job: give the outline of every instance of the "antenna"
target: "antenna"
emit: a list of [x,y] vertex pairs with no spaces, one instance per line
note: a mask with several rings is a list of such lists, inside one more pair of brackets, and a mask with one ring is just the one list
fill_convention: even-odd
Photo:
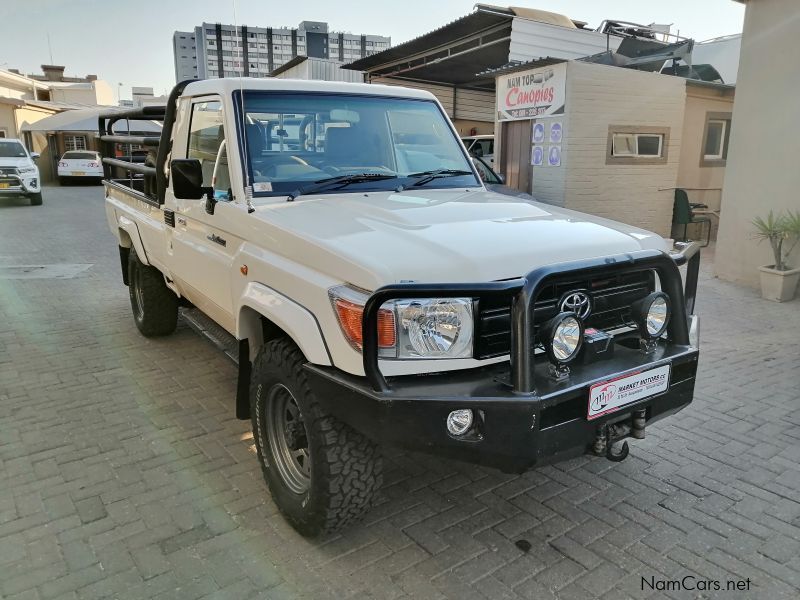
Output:
[[49,31],[47,31],[46,36],[47,36],[48,48],[49,52],[50,64],[54,64],[53,54],[52,49]]

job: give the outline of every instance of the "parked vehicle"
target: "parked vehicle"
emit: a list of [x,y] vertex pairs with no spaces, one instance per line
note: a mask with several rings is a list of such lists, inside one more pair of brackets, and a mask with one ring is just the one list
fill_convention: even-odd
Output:
[[489,134],[487,135],[482,135],[466,136],[461,138],[467,149],[470,154],[485,159],[494,169],[494,135]]
[[[428,92],[392,86],[276,79],[214,79],[178,84],[160,114],[135,110],[102,116],[100,138],[105,147],[125,141],[112,130],[117,119],[162,119],[164,124],[155,167],[103,156],[106,167],[121,166],[144,177],[105,180],[107,222],[118,241],[123,282],[129,286],[134,322],[145,337],[173,333],[181,304],[197,307],[238,340],[239,363],[236,416],[251,419],[258,459],[275,502],[292,525],[306,536],[339,529],[365,513],[381,483],[380,443],[516,471],[588,453],[622,461],[628,452],[626,437],[643,438],[646,427],[691,403],[699,350],[694,301],[699,259],[692,244],[671,253],[662,237],[630,226],[486,190],[439,102]],[[130,137],[129,143],[158,144],[158,138]],[[689,262],[685,287],[678,267]]]
[[66,151],[58,163],[57,171],[59,182],[63,185],[68,182],[74,181],[87,182],[98,182],[102,180],[104,175],[101,160],[100,153],[95,151],[89,151],[82,150],[78,151]]
[[40,157],[38,153],[30,153],[21,141],[17,139],[3,138],[0,142],[0,196],[13,195],[21,195],[30,198],[31,205],[42,205],[41,183],[39,170],[34,161]]

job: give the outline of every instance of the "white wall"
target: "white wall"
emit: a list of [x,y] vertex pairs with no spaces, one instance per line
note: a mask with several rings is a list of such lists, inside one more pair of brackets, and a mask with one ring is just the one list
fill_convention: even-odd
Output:
[[[798,101],[800,90],[797,62],[800,4],[795,0],[760,0],[747,2],[730,141],[723,191],[720,228],[715,260],[716,274],[722,278],[754,286],[758,285],[758,266],[774,263],[768,243],[758,244],[752,237],[752,218],[770,211],[800,210],[800,121],[798,117]],[[789,261],[792,266],[800,266],[800,248]]]
[[515,16],[512,22],[512,33],[509,52],[509,61],[527,61],[547,57],[551,57],[567,59],[575,59],[606,51],[608,43],[611,50],[616,50],[621,42],[621,38],[587,30],[573,29],[526,19]]

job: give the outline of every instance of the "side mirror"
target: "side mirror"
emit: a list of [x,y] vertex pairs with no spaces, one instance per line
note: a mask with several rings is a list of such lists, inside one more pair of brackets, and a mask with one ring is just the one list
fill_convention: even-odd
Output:
[[506,178],[504,174],[496,173],[497,177],[499,180],[501,184],[505,184],[506,180]]
[[181,199],[201,199],[205,194],[206,198],[206,211],[210,214],[214,214],[214,208],[216,201],[213,196],[213,187],[203,187],[203,180],[202,165],[198,159],[173,159],[170,164],[170,171],[172,187],[175,197]]
[[40,159],[40,153],[36,152],[31,152],[30,154],[32,159],[36,161],[39,157]]

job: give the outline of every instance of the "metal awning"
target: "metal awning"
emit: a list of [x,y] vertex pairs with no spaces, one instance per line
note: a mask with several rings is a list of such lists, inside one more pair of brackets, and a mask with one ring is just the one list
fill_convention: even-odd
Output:
[[[98,125],[98,118],[101,113],[115,112],[124,113],[125,109],[103,106],[86,109],[69,110],[49,116],[35,122],[22,124],[21,131],[55,132],[60,131],[76,131],[97,133]],[[130,119],[130,130],[135,132],[160,133],[162,124],[151,120],[136,120]],[[128,120],[120,120],[115,128],[116,132],[128,132]]]
[[495,86],[492,78],[477,77],[476,74],[508,62],[512,22],[515,15],[488,10],[480,7],[476,11],[415,39],[343,66],[343,68],[364,71],[371,77],[396,77],[419,81],[479,88],[490,90]]

